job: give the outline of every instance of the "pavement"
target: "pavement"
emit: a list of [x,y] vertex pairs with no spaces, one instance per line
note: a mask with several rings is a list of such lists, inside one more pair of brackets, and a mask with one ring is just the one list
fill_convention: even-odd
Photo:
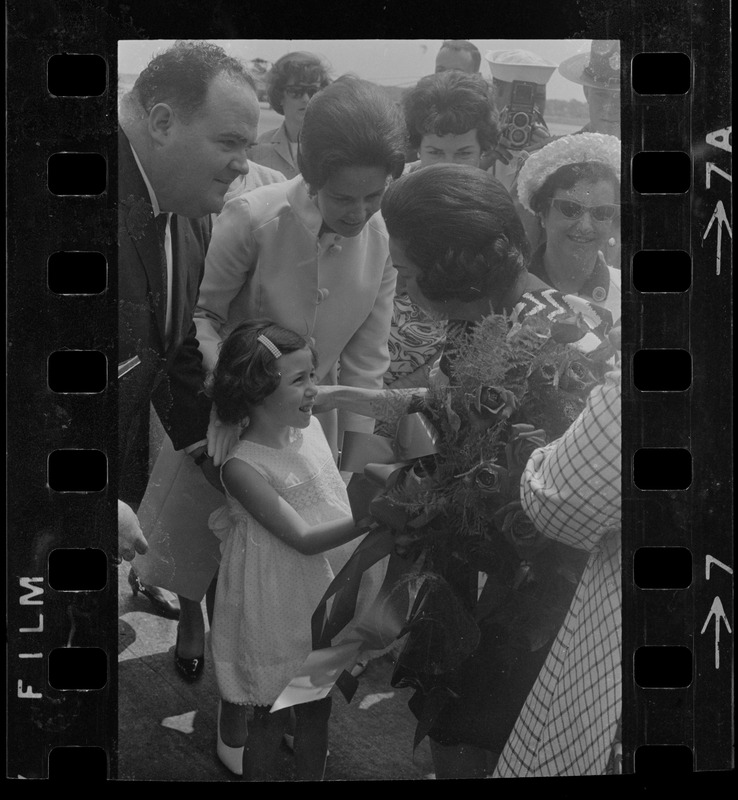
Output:
[[[210,653],[206,646],[204,675],[197,683],[190,684],[182,680],[174,669],[173,656],[177,622],[156,615],[149,601],[140,594],[134,598],[127,582],[130,565],[124,562],[119,568],[119,665],[119,721],[118,770],[120,780],[151,781],[238,781],[216,757],[216,721],[218,694]],[[325,779],[331,781],[423,780],[433,778],[433,767],[427,739],[413,752],[412,744],[416,721],[406,706],[412,691],[394,689],[389,685],[393,667],[391,655],[386,655],[372,661],[359,679],[359,687],[350,704],[335,690],[329,734],[329,751]],[[294,756],[283,746],[278,757],[278,768],[285,781],[295,780]]]

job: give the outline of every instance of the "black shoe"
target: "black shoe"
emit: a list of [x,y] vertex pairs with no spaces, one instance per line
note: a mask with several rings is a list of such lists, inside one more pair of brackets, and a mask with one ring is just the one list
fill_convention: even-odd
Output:
[[154,591],[158,587],[150,587],[142,583],[132,568],[129,573],[128,578],[128,582],[131,587],[134,597],[140,593],[149,599],[155,611],[162,616],[171,619],[179,619],[180,612],[178,599],[171,600],[159,595]]
[[174,656],[175,668],[182,678],[189,682],[197,681],[203,673],[205,660],[204,653],[201,656],[193,658],[183,658],[179,656],[177,652],[179,639],[179,627],[178,625]]

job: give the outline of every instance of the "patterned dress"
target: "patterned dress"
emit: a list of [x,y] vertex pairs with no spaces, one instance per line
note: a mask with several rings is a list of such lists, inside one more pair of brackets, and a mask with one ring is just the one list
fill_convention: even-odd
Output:
[[[619,268],[604,265],[597,261],[590,276],[581,287],[576,296],[583,298],[594,305],[603,307],[610,313],[615,321],[621,320],[621,273]],[[546,270],[544,259],[546,244],[539,245],[528,266],[528,271],[550,286],[554,286]]]
[[[312,648],[310,618],[334,576],[357,545],[355,541],[324,554],[303,555],[272,534],[252,517],[237,500],[227,494],[227,505],[210,515],[210,527],[221,542],[222,557],[219,574],[211,639],[216,675],[221,696],[228,702],[251,705],[271,705],[295,674]],[[305,430],[293,429],[291,442],[284,449],[276,449],[243,440],[228,457],[242,459],[259,472],[308,524],[313,525],[351,515],[346,491],[319,422],[314,418]]]
[[[521,295],[513,310],[519,322],[530,315],[537,315],[553,323],[567,321],[575,317],[580,318],[585,331],[579,340],[572,343],[573,347],[583,353],[592,352],[604,342],[613,325],[613,317],[606,308],[596,305],[584,298],[568,294],[563,294],[556,289],[546,288],[527,292]],[[451,373],[448,353],[444,351],[431,369],[429,377],[431,382],[446,383]],[[448,320],[448,334],[459,334],[474,326],[475,322],[455,320]]]
[[[407,294],[395,295],[394,301],[393,316],[388,343],[390,358],[390,367],[384,378],[385,387],[391,387],[396,380],[408,377],[425,365],[430,366],[442,347],[446,333],[446,321],[433,320],[412,302]],[[425,382],[417,385],[426,385]]]

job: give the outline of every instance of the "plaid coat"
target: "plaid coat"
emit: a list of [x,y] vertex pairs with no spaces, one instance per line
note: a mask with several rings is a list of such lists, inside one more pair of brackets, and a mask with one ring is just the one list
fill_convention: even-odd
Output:
[[582,414],[561,438],[534,452],[521,479],[523,506],[538,528],[550,537],[591,553],[565,621],[499,759],[494,777],[510,777],[602,774],[611,770],[611,756],[618,733],[622,697],[621,680],[622,637],[621,632],[621,559],[620,536],[621,514],[621,466],[620,371],[609,373],[605,384],[594,389]]

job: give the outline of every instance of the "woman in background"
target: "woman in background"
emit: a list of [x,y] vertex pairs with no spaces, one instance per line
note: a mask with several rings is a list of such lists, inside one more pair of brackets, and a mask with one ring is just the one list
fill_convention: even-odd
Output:
[[[495,112],[489,102],[487,82],[478,74],[449,70],[422,78],[402,99],[410,146],[419,153],[420,159],[406,167],[407,173],[432,164],[454,163],[480,167],[482,156],[498,143],[498,131]],[[446,321],[429,318],[402,290],[395,295],[393,317],[389,343],[391,366],[385,378],[385,385],[396,389],[427,386],[428,372],[445,339]]]
[[300,174],[297,159],[298,141],[308,102],[315,94],[330,83],[327,65],[316,55],[306,52],[291,52],[276,61],[267,76],[267,89],[271,107],[278,113],[285,116],[281,127],[263,133],[248,155],[252,161],[279,171],[289,180]]
[[518,197],[523,207],[537,216],[545,240],[534,252],[528,269],[531,273],[562,293],[579,296],[608,310],[616,322],[620,317],[621,295],[621,277],[619,264],[611,265],[607,254],[613,250],[620,237],[620,169],[621,147],[619,139],[613,136],[595,133],[581,133],[557,139],[529,156],[521,169],[518,180]]

